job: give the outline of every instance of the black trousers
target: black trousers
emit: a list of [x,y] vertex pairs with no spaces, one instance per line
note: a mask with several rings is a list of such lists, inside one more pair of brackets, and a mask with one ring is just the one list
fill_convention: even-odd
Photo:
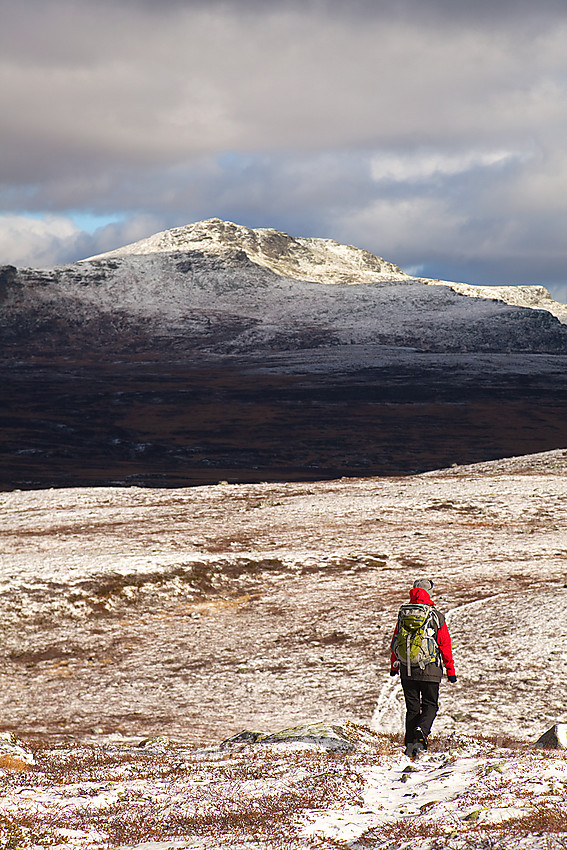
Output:
[[402,677],[402,685],[406,706],[406,724],[405,745],[413,743],[415,730],[418,725],[427,737],[430,733],[432,725],[438,711],[439,691],[440,683],[436,681],[425,681],[408,677]]

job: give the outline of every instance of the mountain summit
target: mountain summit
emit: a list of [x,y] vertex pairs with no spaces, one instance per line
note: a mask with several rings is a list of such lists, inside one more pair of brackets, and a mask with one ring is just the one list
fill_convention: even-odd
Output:
[[161,232],[119,249],[102,254],[89,260],[161,253],[192,253],[196,251],[227,259],[234,258],[234,252],[242,252],[250,261],[275,273],[296,279],[326,283],[361,283],[381,280],[408,279],[408,275],[395,265],[366,251],[350,246],[342,245],[330,239],[306,238],[295,238],[274,229],[253,229],[215,218]]

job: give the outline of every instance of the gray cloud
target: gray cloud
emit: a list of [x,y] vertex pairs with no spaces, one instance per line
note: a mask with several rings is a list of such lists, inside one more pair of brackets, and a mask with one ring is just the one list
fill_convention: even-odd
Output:
[[9,37],[9,27],[3,29],[3,52],[7,76],[2,98],[5,146],[3,173],[18,177],[31,166],[34,180],[51,167],[54,174],[115,162],[170,163],[209,152],[331,148],[383,144],[403,147],[452,140],[455,144],[505,141],[530,125],[535,131],[544,118],[553,125],[563,121],[563,90],[553,90],[552,79],[564,67],[564,32],[548,31],[538,46],[533,35],[510,38],[509,31],[487,30],[481,44],[477,32],[445,22],[444,28],[403,25],[397,18],[368,20],[363,16],[320,16],[314,11],[297,14],[278,4],[262,15],[240,17],[229,4],[164,15],[158,27],[148,14],[126,15],[124,3],[109,7],[102,15],[98,4],[79,3],[62,13],[60,5],[48,0],[34,18],[32,32],[41,32],[41,38],[25,37],[23,17],[18,13],[19,38]]
[[[420,0],[349,0],[348,5],[342,0],[273,0],[270,6],[290,9],[313,10],[319,13],[344,14],[349,17],[354,13],[372,17],[391,17],[395,15],[413,18],[416,14],[429,18],[433,17],[471,22],[494,22],[500,19],[523,19],[527,17],[541,20],[542,15],[560,15],[565,13],[564,0],[542,0],[537,5],[531,0],[499,0],[498,4],[491,0],[476,0],[475,4],[461,0],[430,0],[425,4]],[[257,14],[266,10],[265,0],[120,0],[120,5],[130,9],[144,10],[159,17],[168,11],[181,9],[224,8],[234,9],[241,13],[249,11]],[[116,5],[116,0],[98,0],[101,5]],[[74,0],[78,4],[88,5],[93,0]],[[37,4],[44,0],[35,0]]]
[[[566,277],[564,240],[567,206],[562,190],[567,174],[565,94],[567,13],[564,2],[456,2],[452,0],[364,0],[261,3],[257,0],[158,0],[0,0],[2,154],[0,158],[0,210],[10,213],[46,212],[65,217],[80,209],[131,222],[138,238],[139,223],[167,227],[215,214],[255,226],[276,226],[294,233],[326,235],[363,245],[401,264],[420,266],[441,277],[445,268],[461,279],[485,275],[486,282],[522,282],[539,272],[557,287]],[[69,259],[73,249],[108,248],[127,233],[114,225],[96,235],[55,237],[48,253],[56,259]]]

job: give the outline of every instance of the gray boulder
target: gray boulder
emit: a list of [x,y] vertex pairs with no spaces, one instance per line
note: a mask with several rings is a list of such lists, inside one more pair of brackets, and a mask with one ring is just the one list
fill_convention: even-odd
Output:
[[537,748],[550,749],[567,749],[567,723],[558,723],[553,726],[538,739],[534,746]]

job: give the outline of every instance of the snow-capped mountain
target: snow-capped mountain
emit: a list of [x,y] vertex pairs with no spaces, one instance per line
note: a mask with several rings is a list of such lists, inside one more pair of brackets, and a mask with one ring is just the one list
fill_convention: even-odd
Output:
[[517,351],[567,353],[567,306],[553,302],[544,287],[482,287],[410,277],[392,263],[357,248],[324,239],[295,238],[271,229],[251,229],[214,218],[157,234],[139,242],[77,263],[44,270],[4,268],[0,273],[1,335],[5,344],[23,342],[36,348],[57,345],[58,337],[65,346],[102,344],[109,350],[169,350],[225,354],[304,350],[356,345],[408,347],[431,352]]
[[0,268],[0,349],[3,365],[0,488],[131,483],[177,486],[215,481],[310,480],[348,475],[397,474],[567,446],[567,306],[554,303],[542,287],[479,287],[413,278],[382,258],[329,240],[295,238],[273,230],[255,230],[214,219],[164,232],[107,254],[51,269]]

